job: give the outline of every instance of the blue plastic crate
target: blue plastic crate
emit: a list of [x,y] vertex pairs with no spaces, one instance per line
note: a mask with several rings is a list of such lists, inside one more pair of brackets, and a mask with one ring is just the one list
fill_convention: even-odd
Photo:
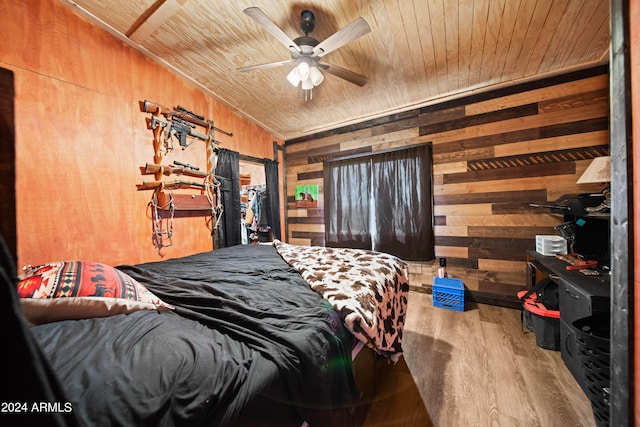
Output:
[[435,277],[432,288],[433,298],[433,305],[436,307],[440,307],[460,311],[464,311],[464,285],[461,280],[457,279]]

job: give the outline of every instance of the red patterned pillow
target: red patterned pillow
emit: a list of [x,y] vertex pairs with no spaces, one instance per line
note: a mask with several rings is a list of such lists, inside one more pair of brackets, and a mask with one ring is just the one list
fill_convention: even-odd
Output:
[[141,310],[156,310],[161,311],[170,310],[175,307],[163,302],[143,285],[123,272],[102,263],[78,261],[66,261],[45,264],[35,267],[29,267],[26,275],[18,284],[18,293],[20,297],[24,315],[31,323],[38,324],[68,319],[78,319],[96,317],[104,317]]

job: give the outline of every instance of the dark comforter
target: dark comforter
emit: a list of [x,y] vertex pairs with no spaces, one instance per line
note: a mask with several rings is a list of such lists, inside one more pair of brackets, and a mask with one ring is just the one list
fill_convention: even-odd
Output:
[[356,392],[353,382],[350,357],[351,337],[342,326],[335,311],[282,259],[271,245],[243,245],[161,262],[117,267],[145,285],[160,298],[176,307],[175,312],[140,311],[133,314],[77,321],[64,321],[32,327],[31,330],[59,378],[76,415],[85,426],[121,425],[125,426],[164,425],[191,426],[258,425],[299,426],[303,420],[314,426],[338,425],[347,420],[347,408],[354,403]]

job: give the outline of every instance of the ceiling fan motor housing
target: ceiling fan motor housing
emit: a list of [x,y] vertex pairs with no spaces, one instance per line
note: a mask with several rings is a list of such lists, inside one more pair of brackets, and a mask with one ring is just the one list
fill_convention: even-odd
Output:
[[296,44],[301,50],[303,54],[311,54],[313,50],[312,48],[319,44],[317,40],[311,37],[305,36],[301,36],[293,40]]

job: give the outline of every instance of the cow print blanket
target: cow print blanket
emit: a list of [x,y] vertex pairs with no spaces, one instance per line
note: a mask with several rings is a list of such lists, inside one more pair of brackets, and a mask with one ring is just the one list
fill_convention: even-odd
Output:
[[408,269],[406,263],[394,256],[388,254],[358,249],[292,245],[277,240],[273,243],[278,252],[286,262],[300,273],[312,289],[321,294],[340,313],[345,325],[355,337],[367,344],[378,353],[397,363],[402,353],[402,335],[406,312],[409,287],[408,278]]

